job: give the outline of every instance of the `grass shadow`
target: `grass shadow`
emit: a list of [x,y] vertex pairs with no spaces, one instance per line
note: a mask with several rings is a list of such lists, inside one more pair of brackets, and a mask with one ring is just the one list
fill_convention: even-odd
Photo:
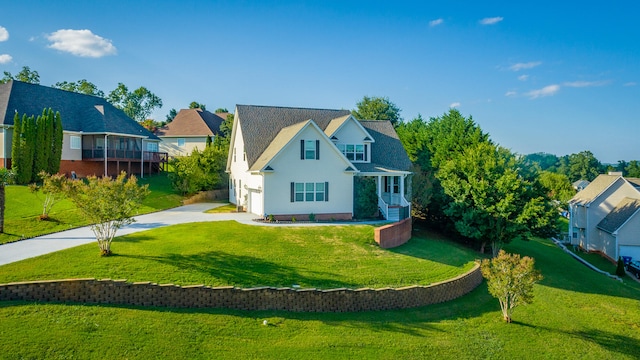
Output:
[[126,255],[120,256],[158,262],[182,270],[199,273],[219,279],[221,283],[243,287],[257,287],[261,286],[280,287],[290,287],[296,283],[304,287],[335,288],[347,287],[354,288],[357,284],[336,280],[337,276],[328,272],[323,273],[317,272],[309,272],[309,274],[302,274],[297,268],[285,266],[259,258],[243,255],[239,255],[218,251],[212,251],[188,255],[170,253],[162,256]]

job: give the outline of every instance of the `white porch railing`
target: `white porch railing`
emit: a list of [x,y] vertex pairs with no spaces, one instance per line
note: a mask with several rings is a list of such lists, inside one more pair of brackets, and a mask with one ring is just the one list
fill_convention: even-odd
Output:
[[388,217],[388,204],[384,201],[382,197],[378,196],[378,206],[384,218],[387,219]]

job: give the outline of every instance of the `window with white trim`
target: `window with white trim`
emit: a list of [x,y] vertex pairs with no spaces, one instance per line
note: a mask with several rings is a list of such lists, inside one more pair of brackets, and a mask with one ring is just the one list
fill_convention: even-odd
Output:
[[74,135],[70,136],[70,149],[81,149],[81,137],[79,136],[72,136]]
[[320,160],[320,147],[319,140],[300,140],[300,157],[302,160],[311,159]]
[[291,202],[323,202],[328,201],[328,182],[319,182],[297,183],[291,182]]
[[337,144],[338,149],[343,153],[348,160],[356,162],[362,162],[367,161],[367,146],[364,144]]
[[177,145],[180,147],[184,147],[186,143],[186,142],[185,138],[178,138],[177,141]]

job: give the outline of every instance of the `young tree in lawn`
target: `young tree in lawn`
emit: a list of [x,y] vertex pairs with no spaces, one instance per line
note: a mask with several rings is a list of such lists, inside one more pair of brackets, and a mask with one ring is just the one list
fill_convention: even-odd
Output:
[[55,204],[66,197],[66,192],[68,185],[68,181],[65,174],[55,174],[51,175],[42,170],[38,175],[42,181],[41,186],[35,183],[29,184],[29,190],[37,196],[38,192],[42,192],[44,194],[42,214],[39,216],[40,220],[45,220],[49,219],[49,212]]
[[488,289],[490,294],[499,300],[504,321],[511,323],[511,316],[515,308],[522,304],[530,304],[533,300],[533,285],[542,279],[541,274],[534,268],[535,260],[527,256],[523,257],[517,254],[508,254],[502,249],[495,258],[482,260],[481,271],[483,275],[487,280]]
[[0,168],[0,233],[4,233],[4,217],[6,197],[5,196],[5,189],[6,185],[10,183],[14,175],[12,171],[5,168]]
[[115,180],[108,177],[98,178],[94,176],[88,177],[86,182],[82,181],[72,181],[68,182],[67,196],[71,199],[85,217],[92,223],[91,228],[95,235],[100,249],[101,256],[108,256],[112,253],[110,247],[117,230],[126,225],[134,222],[135,211],[140,205],[142,200],[149,194],[148,185],[138,186],[136,176],[127,177],[123,171]]

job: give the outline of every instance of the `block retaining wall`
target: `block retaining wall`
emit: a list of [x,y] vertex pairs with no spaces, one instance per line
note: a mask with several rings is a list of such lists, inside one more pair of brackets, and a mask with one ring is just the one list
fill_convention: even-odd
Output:
[[270,287],[250,288],[194,286],[179,286],[171,284],[160,285],[148,282],[131,283],[124,280],[116,280],[76,279],[0,284],[0,301],[25,301],[100,304],[109,304],[185,308],[215,308],[245,310],[279,310],[297,312],[350,312],[399,309],[418,307],[452,300],[469,293],[483,281],[479,266],[477,263],[469,272],[455,278],[426,286],[412,286],[400,288],[364,289],[348,289],[344,288],[327,290],[279,288]]
[[381,248],[393,248],[404,244],[412,238],[412,219],[408,218],[398,222],[380,227],[374,229],[374,238]]

